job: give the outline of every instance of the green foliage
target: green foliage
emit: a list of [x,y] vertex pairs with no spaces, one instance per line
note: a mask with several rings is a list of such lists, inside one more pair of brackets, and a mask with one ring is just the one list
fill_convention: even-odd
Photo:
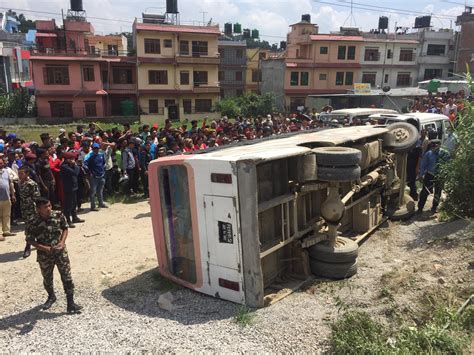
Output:
[[27,19],[24,15],[25,14],[21,13],[17,15],[16,11],[8,10],[6,14],[15,18],[20,22],[19,29],[20,33],[26,33],[31,29],[35,29],[36,27],[36,22],[32,20]]
[[[444,190],[446,193],[446,199],[442,206],[442,211],[449,217],[474,218],[474,178],[474,140],[474,105],[466,100],[464,103],[465,107],[464,111],[459,115],[455,129],[455,133],[457,137],[458,147],[453,158],[443,163],[440,168],[440,177],[444,184]],[[474,88],[470,75],[466,75],[472,91]]]
[[14,118],[31,116],[35,114],[35,107],[31,100],[26,89],[22,88],[23,89],[17,89],[12,92],[8,93],[0,93],[0,117],[10,117]]
[[259,95],[254,93],[250,93],[234,98],[222,99],[217,105],[216,108],[222,115],[226,115],[230,118],[235,118],[237,115],[241,115],[245,117],[255,117],[259,115],[263,116],[274,111],[275,107],[275,97],[273,94],[269,93],[263,95]]
[[239,306],[236,313],[234,317],[234,321],[240,325],[243,326],[248,326],[252,324],[254,320],[255,315],[252,311],[251,309],[246,306]]
[[[404,326],[398,331],[391,331],[390,328],[381,323],[374,320],[365,312],[347,312],[344,316],[332,325],[331,345],[333,353],[354,354],[397,354],[442,353],[457,354],[461,353],[466,344],[464,335],[458,333],[454,333],[443,329],[443,325],[434,319],[419,327],[410,327]],[[453,327],[457,326],[461,319],[453,319],[454,322]]]

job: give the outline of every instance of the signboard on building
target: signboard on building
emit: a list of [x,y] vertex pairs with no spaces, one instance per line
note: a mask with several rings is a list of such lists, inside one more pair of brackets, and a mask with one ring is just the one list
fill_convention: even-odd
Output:
[[354,94],[359,95],[370,95],[371,93],[371,84],[369,83],[354,83]]

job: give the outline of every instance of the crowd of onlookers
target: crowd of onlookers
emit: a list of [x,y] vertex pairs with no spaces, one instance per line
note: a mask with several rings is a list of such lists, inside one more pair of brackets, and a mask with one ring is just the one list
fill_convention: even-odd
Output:
[[[278,114],[248,118],[239,117],[231,120],[224,116],[220,119],[185,122],[177,126],[167,119],[162,127],[144,124],[134,132],[129,124],[109,129],[101,129],[100,125],[91,122],[88,126],[79,125],[71,132],[61,128],[56,137],[46,133],[41,134],[38,142],[27,142],[15,134],[0,129],[0,212],[3,232],[0,241],[11,234],[10,224],[21,220],[25,221],[35,213],[34,202],[37,197],[41,196],[49,199],[56,208],[61,208],[70,227],[82,222],[77,213],[82,210],[83,203],[88,200],[91,212],[107,207],[103,198],[121,192],[128,194],[141,194],[148,198],[148,166],[151,160],[170,155],[180,154],[227,145],[246,140],[254,140],[271,136],[329,126],[337,127],[361,124],[377,124],[377,121],[324,121],[314,112],[307,114],[295,114],[288,116]],[[415,100],[409,111],[431,112],[444,114],[453,121],[462,110],[464,93],[442,94]],[[332,107],[326,105],[321,111],[327,113],[332,111]]]

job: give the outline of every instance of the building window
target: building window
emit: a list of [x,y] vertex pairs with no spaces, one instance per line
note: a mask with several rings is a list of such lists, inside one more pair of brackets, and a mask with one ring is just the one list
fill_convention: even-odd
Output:
[[108,50],[108,55],[113,56],[117,56],[118,54],[118,46],[116,45],[109,45],[107,46]]
[[324,46],[320,47],[320,54],[328,54],[328,47]]
[[354,46],[348,46],[347,57],[348,60],[353,60],[355,59],[356,47]]
[[158,112],[158,100],[156,99],[150,99],[148,102],[149,106],[148,111],[150,114],[157,114]]
[[403,47],[400,51],[399,61],[413,61],[414,59],[413,53],[413,49],[403,49]]
[[164,104],[165,107],[174,106],[175,104],[175,100],[173,99],[165,99]]
[[387,59],[392,59],[393,57],[393,51],[390,49],[388,49],[387,52]]
[[243,58],[243,50],[241,49],[237,49],[236,52],[236,58],[240,58],[239,59]]
[[236,71],[235,74],[235,80],[238,81],[242,81],[242,72],[240,71]]
[[365,51],[364,56],[364,60],[367,61],[376,61],[380,60],[380,56],[379,49],[377,48],[366,48]]
[[291,112],[295,112],[299,109],[297,108],[305,107],[305,101],[306,101],[304,97],[291,97],[290,100],[290,110]]
[[442,77],[442,69],[425,69],[424,76],[424,80],[429,80]]
[[252,69],[252,82],[261,82],[262,80],[262,71],[259,69]]
[[47,66],[43,68],[43,76],[45,85],[69,85],[69,77],[68,66]]
[[183,99],[183,109],[185,114],[191,114],[192,112],[192,100],[190,99]]
[[319,79],[320,81],[324,81],[327,80],[327,74],[319,74]]
[[189,41],[180,41],[180,50],[179,48],[180,55],[189,55]]
[[436,55],[441,56],[445,55],[446,47],[445,45],[433,44],[428,44],[427,49],[427,55]]
[[160,54],[161,52],[160,43],[160,39],[149,39],[145,38],[144,40],[145,48],[145,53],[150,54]]
[[219,71],[218,74],[218,80],[220,81],[224,81],[225,79],[225,75],[224,71]]
[[84,66],[83,69],[83,77],[84,81],[94,81],[94,67],[92,66]]
[[97,116],[96,106],[96,102],[94,101],[86,101],[84,102],[85,106],[85,116],[88,117],[93,117]]
[[192,41],[192,55],[195,56],[207,56],[208,54],[208,42],[206,41]]
[[133,84],[133,76],[132,69],[130,68],[113,68],[113,80],[114,84]]
[[195,105],[196,113],[203,112],[210,112],[212,107],[212,100],[210,99],[196,99],[195,101]]
[[220,48],[218,49],[219,55],[220,58],[225,58],[225,52],[224,48]]
[[300,85],[303,86],[308,86],[309,84],[309,73],[307,72],[301,72],[300,75]]
[[398,73],[397,78],[397,87],[406,87],[410,86],[411,82],[411,80],[410,73]]
[[389,74],[385,74],[384,79],[384,83],[388,83],[389,79]]
[[344,72],[337,72],[336,75],[336,85],[339,86],[343,85],[344,83]]
[[208,83],[208,72],[206,71],[194,71],[193,74],[193,78],[194,86],[207,85]]
[[367,73],[363,73],[362,76],[362,83],[370,83],[372,87],[376,85],[376,73],[374,72],[369,72]]
[[345,75],[345,85],[353,85],[353,72],[346,72]]
[[172,40],[170,39],[164,39],[163,44],[164,42],[164,47],[167,48],[172,48]]
[[340,60],[344,60],[346,56],[346,46],[339,46],[338,49],[338,59]]
[[290,79],[290,85],[293,86],[298,86],[299,84],[299,72],[291,72]]
[[72,102],[70,101],[51,101],[50,104],[50,108],[52,117],[71,117],[73,116],[72,107]]
[[161,85],[165,85],[168,84],[168,78],[167,71],[165,70],[149,70],[148,74],[149,80],[149,84]]
[[183,85],[189,85],[189,71],[181,71],[180,74],[180,84]]

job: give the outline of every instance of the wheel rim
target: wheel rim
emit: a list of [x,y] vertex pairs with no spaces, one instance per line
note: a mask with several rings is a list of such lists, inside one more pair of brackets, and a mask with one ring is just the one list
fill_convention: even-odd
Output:
[[397,128],[392,131],[392,133],[395,137],[396,142],[401,143],[406,141],[409,139],[410,133],[407,129],[403,128]]

